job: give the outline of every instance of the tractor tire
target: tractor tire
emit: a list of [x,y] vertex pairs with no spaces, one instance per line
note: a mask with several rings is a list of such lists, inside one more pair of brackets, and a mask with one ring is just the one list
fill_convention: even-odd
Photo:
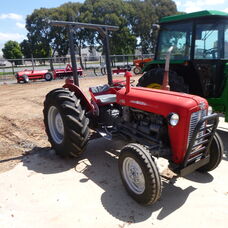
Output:
[[[146,87],[148,88],[161,89],[162,83],[163,83],[164,69],[158,68],[154,68],[156,69],[152,69],[144,74],[138,81],[138,82],[137,86]],[[170,90],[172,91],[188,93],[189,92],[189,88],[188,87],[184,82],[183,77],[179,76],[176,72],[172,71],[170,71],[169,74],[169,80]]]
[[133,70],[134,74],[137,75],[142,73],[142,69],[139,67],[135,67]]
[[47,81],[51,81],[53,78],[53,74],[50,72],[49,72],[44,75],[44,79]]
[[28,83],[29,82],[29,78],[28,75],[23,75],[22,78],[23,76],[23,81],[24,83]]
[[122,181],[127,191],[132,198],[139,203],[145,205],[150,205],[156,202],[160,198],[161,194],[162,185],[160,175],[157,167],[149,152],[146,148],[139,144],[132,143],[125,146],[121,151],[119,158],[119,169]]
[[44,103],[44,111],[43,109],[45,129],[50,143],[57,154],[64,157],[71,156],[77,157],[83,153],[86,148],[87,143],[89,138],[90,132],[88,125],[90,120],[85,116],[85,110],[81,106],[80,99],[75,96],[75,94],[67,89],[60,88],[50,91],[46,96]]
[[197,171],[205,173],[206,172],[208,172],[214,170],[220,163],[221,162],[224,151],[224,148],[223,143],[218,133],[215,133],[214,137],[213,137],[209,151],[210,158],[209,163],[199,168]]

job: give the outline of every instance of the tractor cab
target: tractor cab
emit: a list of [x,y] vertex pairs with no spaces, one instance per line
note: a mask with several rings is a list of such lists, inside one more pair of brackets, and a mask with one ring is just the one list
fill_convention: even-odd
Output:
[[[166,53],[170,46],[174,46],[171,56],[170,71],[171,69],[171,78],[171,90],[182,92],[186,92],[198,95],[208,99],[209,103],[214,106],[214,109],[221,112],[226,112],[228,109],[228,103],[226,102],[228,94],[228,17],[228,13],[217,11],[201,11],[199,12],[165,17],[161,19],[159,26],[159,32],[154,61],[149,62],[142,71],[146,72],[139,81],[139,86],[144,86],[154,88],[161,84],[161,76],[153,76],[157,74],[157,69],[164,65]],[[221,99],[215,101],[214,99]]]
[[[215,60],[228,59],[228,14],[225,16],[221,16],[212,14],[211,11],[202,11],[205,12],[205,17],[194,18],[196,17],[189,18],[191,14],[186,15],[182,15],[178,16],[166,17],[171,19],[169,20],[164,18],[161,22],[161,27],[158,40],[156,53],[155,60],[164,60],[167,50],[171,46],[175,46],[171,56],[171,60]],[[175,21],[175,18],[181,18],[181,16],[187,20]],[[208,14],[206,18],[206,16],[206,12]]]

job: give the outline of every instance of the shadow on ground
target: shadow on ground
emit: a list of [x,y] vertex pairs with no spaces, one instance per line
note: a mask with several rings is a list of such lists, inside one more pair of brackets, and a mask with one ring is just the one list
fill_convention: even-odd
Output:
[[[70,169],[74,169],[76,174],[81,173],[85,175],[79,182],[84,185],[87,181],[91,180],[105,191],[101,196],[101,202],[103,206],[111,215],[120,220],[129,223],[135,223],[143,221],[154,215],[156,219],[161,220],[177,210],[185,203],[189,196],[196,188],[192,187],[190,182],[188,187],[183,189],[175,184],[175,179],[168,180],[163,178],[163,190],[161,199],[153,205],[145,207],[138,204],[128,196],[121,182],[118,169],[118,158],[119,150],[123,146],[121,142],[115,141],[108,141],[104,139],[99,139],[90,141],[86,152],[78,159],[62,159],[56,155],[54,151],[47,147],[45,148],[35,148],[22,159],[23,165],[29,169],[39,173],[48,174],[58,173],[66,171]],[[213,180],[213,178],[210,174],[206,175],[190,174],[187,179],[203,183],[207,183]]]

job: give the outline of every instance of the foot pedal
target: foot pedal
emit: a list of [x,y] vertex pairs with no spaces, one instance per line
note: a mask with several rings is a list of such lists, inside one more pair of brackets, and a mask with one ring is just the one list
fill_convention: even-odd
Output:
[[112,135],[107,129],[107,127],[103,127],[105,128],[99,129],[96,131],[104,138],[108,140],[112,140]]

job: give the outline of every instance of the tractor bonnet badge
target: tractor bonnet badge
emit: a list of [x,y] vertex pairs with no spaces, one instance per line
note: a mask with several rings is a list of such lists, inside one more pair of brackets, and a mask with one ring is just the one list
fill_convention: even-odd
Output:
[[205,110],[206,106],[205,102],[201,101],[199,104],[199,106],[201,110]]

